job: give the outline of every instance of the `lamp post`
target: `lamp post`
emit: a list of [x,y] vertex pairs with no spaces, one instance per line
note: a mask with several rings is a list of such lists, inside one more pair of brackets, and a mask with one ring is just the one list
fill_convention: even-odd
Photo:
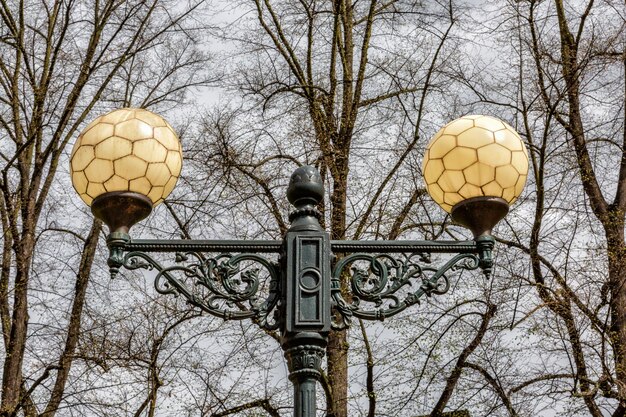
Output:
[[[172,127],[162,117],[143,109],[119,109],[97,118],[79,136],[71,155],[72,181],[76,190],[95,215],[108,225],[109,269],[113,278],[121,268],[156,270],[155,287],[160,294],[180,294],[193,306],[226,320],[250,319],[262,328],[280,331],[281,342],[294,388],[294,416],[313,417],[316,409],[316,388],[330,330],[348,328],[353,317],[370,320],[383,320],[419,303],[420,297],[445,294],[450,286],[446,273],[457,269],[474,270],[480,268],[488,278],[491,272],[494,242],[491,231],[522,191],[528,171],[527,151],[515,130],[500,120],[486,116],[465,116],[446,125],[434,136],[427,148],[424,160],[424,179],[432,197],[454,220],[472,231],[474,240],[465,241],[334,241],[320,225],[320,213],[317,208],[324,196],[323,180],[313,166],[301,166],[292,173],[286,196],[294,208],[289,217],[291,225],[281,240],[136,240],[130,238],[129,229],[149,214],[172,190],[181,171],[182,159],[181,146]],[[176,253],[173,265],[163,265],[150,253]],[[449,254],[440,266],[434,266],[430,256],[435,253]],[[278,261],[267,258],[272,253]]]

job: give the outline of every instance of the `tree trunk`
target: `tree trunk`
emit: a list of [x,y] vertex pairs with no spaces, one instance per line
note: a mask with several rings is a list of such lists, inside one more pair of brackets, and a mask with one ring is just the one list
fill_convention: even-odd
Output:
[[[564,5],[562,0],[555,0],[560,36],[562,65],[561,70],[565,84],[565,95],[567,99],[568,109],[567,120],[559,120],[571,136],[579,170],[580,179],[594,214],[603,226],[607,242],[608,284],[611,297],[610,304],[610,339],[613,348],[620,409],[626,405],[626,287],[626,266],[624,238],[624,217],[626,206],[626,199],[623,195],[626,190],[626,166],[623,161],[626,154],[626,142],[622,144],[622,160],[614,203],[608,203],[599,184],[589,152],[581,108],[580,91],[580,82],[585,64],[579,62],[579,51],[580,35],[584,29],[585,19],[591,10],[593,0],[589,3],[576,31],[571,31]],[[591,396],[587,395],[585,400],[591,412],[597,407]]]
[[329,381],[332,391],[332,398],[328,402],[328,410],[327,415],[330,417],[347,417],[348,368],[348,354],[349,346],[347,340],[347,330],[331,331],[329,338],[327,350],[328,376]]
[[26,341],[29,318],[28,313],[28,301],[27,297],[30,267],[34,248],[34,244],[31,233],[24,233],[22,240],[14,243],[14,248],[16,255],[16,273],[14,291],[14,303],[9,336],[8,353],[4,365],[2,381],[2,402],[0,408],[0,414],[8,416],[14,414],[19,403],[20,391],[22,380],[22,365]]
[[610,291],[611,318],[610,327],[610,339],[613,345],[617,388],[622,405],[626,405],[626,249],[624,243],[624,224],[623,215],[616,213],[616,218],[614,223],[605,224],[605,229],[607,240],[607,246],[608,266],[609,274],[608,279]]
[[65,348],[59,362],[56,380],[48,403],[42,417],[53,417],[56,413],[61,402],[71,367],[75,351],[79,340],[81,320],[90,275],[95,253],[102,224],[102,222],[94,219],[90,232],[85,242],[76,279],[75,288],[75,292],[66,339]]
[[[331,331],[327,348],[328,378],[333,398],[327,399],[328,417],[348,417],[348,355],[349,345],[347,339],[347,330]],[[333,180],[333,190],[331,198],[331,240],[345,239],[347,190],[348,162],[347,154],[334,160],[334,169],[330,171],[335,173]],[[350,297],[346,289],[349,285],[347,277],[343,277],[342,288],[344,297]],[[338,150],[343,154],[347,153],[347,149]]]

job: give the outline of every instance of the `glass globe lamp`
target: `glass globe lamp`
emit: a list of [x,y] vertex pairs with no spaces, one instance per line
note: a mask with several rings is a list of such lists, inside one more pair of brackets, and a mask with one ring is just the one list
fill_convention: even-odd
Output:
[[523,190],[528,172],[528,153],[524,144],[515,130],[505,122],[489,116],[477,115],[468,115],[450,122],[437,132],[428,145],[424,156],[423,173],[428,192],[438,205],[451,214],[453,220],[467,227],[473,232],[475,237],[491,233],[491,229],[507,214],[510,205],[514,203]]
[[180,142],[172,127],[160,116],[144,109],[134,108],[123,108],[108,113],[95,119],[80,134],[73,148],[70,159],[70,167],[73,186],[83,201],[90,206],[94,215],[104,221],[109,227],[111,232],[120,232],[127,233],[131,226],[149,215],[153,207],[162,202],[172,191],[180,174],[182,166],[182,151]]

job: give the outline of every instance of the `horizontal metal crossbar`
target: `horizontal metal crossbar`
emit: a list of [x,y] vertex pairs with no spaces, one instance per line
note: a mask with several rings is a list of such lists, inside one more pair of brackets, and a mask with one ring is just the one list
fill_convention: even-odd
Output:
[[387,252],[410,253],[418,253],[422,252],[433,253],[476,253],[478,249],[475,241],[432,241],[410,240],[396,240],[392,241],[378,240],[373,240],[369,241],[365,240],[358,241],[342,240],[331,240],[331,247],[332,251],[338,253],[374,253]]
[[129,242],[125,246],[125,251],[162,252],[227,252],[250,253],[276,253],[281,251],[282,241],[274,240],[193,240],[186,239],[170,240],[148,239],[137,239]]
[[[125,244],[125,251],[164,252],[184,252],[188,251],[199,252],[227,252],[250,253],[280,253],[283,242],[279,240],[191,240],[183,239],[177,240],[139,239]],[[387,252],[418,253],[422,252],[435,253],[476,253],[478,249],[475,241],[423,241],[417,240],[377,241],[373,240],[367,241],[331,240],[331,250],[336,253],[368,253]]]

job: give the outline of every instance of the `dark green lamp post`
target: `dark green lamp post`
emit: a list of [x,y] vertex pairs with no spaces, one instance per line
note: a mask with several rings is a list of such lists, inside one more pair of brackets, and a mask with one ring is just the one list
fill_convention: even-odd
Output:
[[[316,388],[330,330],[349,327],[352,317],[379,321],[394,315],[417,303],[422,296],[446,293],[450,287],[446,272],[456,269],[482,269],[487,277],[491,273],[493,241],[490,230],[507,214],[509,205],[521,194],[529,166],[526,149],[516,132],[505,123],[487,116],[466,116],[449,123],[437,133],[428,146],[424,163],[424,179],[432,198],[458,222],[472,231],[475,239],[468,241],[333,241],[320,225],[320,213],[317,208],[324,196],[323,180],[313,166],[302,166],[293,172],[286,196],[295,209],[289,216],[291,226],[281,241],[237,240],[136,240],[130,238],[129,229],[149,214],[172,190],[180,173],[182,162],[181,146],[171,126],[161,117],[143,109],[120,109],[98,118],[85,129],[75,144],[71,158],[72,181],[76,190],[95,215],[110,227],[107,243],[110,251],[108,262],[112,277],[122,268],[156,270],[155,287],[160,294],[181,294],[195,307],[226,320],[250,319],[265,329],[279,331],[294,390],[294,416],[311,417],[316,415]],[[149,253],[176,253],[175,260],[171,266],[164,266]],[[441,266],[432,266],[432,253],[450,254]],[[341,280],[348,280],[348,296],[342,292]],[[279,257],[277,262],[266,258],[268,253]]]

